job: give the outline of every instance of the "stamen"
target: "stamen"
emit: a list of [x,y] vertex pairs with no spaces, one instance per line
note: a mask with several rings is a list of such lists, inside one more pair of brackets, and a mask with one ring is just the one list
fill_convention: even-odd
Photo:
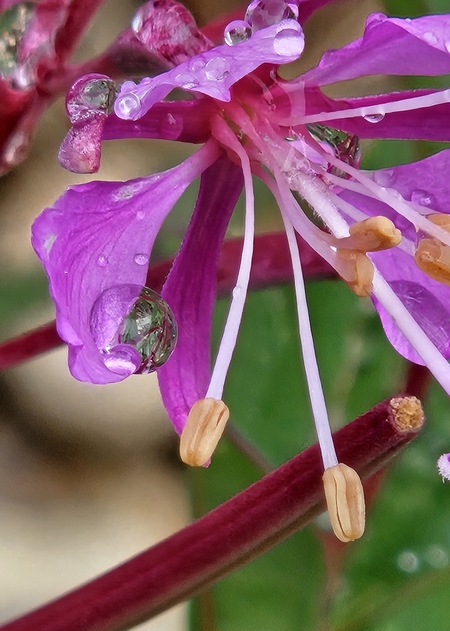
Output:
[[205,398],[197,401],[190,410],[185,426],[183,429],[180,440],[180,456],[183,462],[191,466],[203,466],[208,462],[215,450],[224,430],[229,417],[229,409],[223,401],[209,398]]
[[323,475],[324,491],[331,524],[335,535],[341,542],[348,542],[360,538],[364,532],[365,526],[365,508],[364,493],[361,481],[356,471],[343,463],[338,464],[326,470]]
[[344,280],[354,292],[357,296],[366,297],[371,293],[374,274],[374,267],[367,255],[360,252],[344,249],[339,249],[336,254],[341,263],[339,267],[338,272]]
[[441,243],[440,240],[424,238],[419,243],[414,257],[417,267],[430,277],[446,285],[450,285],[450,247]]
[[349,227],[350,237],[341,239],[339,245],[340,248],[349,246],[349,249],[358,250],[362,252],[377,251],[388,249],[398,245],[402,238],[402,234],[389,219],[383,216],[377,216],[368,218],[354,224]]
[[438,91],[431,94],[408,98],[392,102],[387,102],[369,106],[365,106],[329,112],[323,112],[302,117],[301,123],[306,124],[358,117],[374,117],[378,116],[381,121],[385,114],[408,111],[436,106],[450,101],[450,89],[441,91]]
[[282,217],[284,222],[292,261],[296,296],[300,337],[304,364],[312,410],[323,461],[325,469],[333,467],[338,463],[329,422],[314,346],[308,311],[305,289],[300,257],[293,226],[283,212]]
[[244,233],[243,245],[240,266],[235,287],[232,293],[232,299],[222,338],[217,355],[209,386],[205,398],[221,399],[226,377],[236,343],[248,288],[253,252],[254,230],[254,194],[252,177],[249,158],[232,132],[222,119],[216,119],[215,124],[215,132],[225,146],[229,146],[240,158],[244,177],[246,206],[245,210]]

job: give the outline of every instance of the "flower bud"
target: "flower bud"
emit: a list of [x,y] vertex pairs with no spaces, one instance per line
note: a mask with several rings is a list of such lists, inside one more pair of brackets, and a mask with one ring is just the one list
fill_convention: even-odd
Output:
[[206,398],[197,401],[190,410],[186,423],[181,435],[180,442],[180,458],[187,464],[191,466],[202,466],[206,464],[212,455],[224,430],[229,417],[229,409],[223,401],[210,398]]
[[343,463],[339,463],[335,466],[326,469],[323,476],[324,490],[330,520],[335,536],[344,543],[360,538],[364,532],[365,524],[365,505],[363,488],[359,477],[356,471]]

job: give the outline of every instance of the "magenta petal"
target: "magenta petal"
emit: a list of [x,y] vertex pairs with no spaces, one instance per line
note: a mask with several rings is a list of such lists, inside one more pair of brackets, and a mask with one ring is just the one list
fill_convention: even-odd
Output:
[[391,103],[401,100],[431,94],[432,90],[419,90],[344,99],[331,99],[320,91],[310,89],[306,101],[306,114],[310,115],[325,112],[330,112],[329,118],[324,124],[355,134],[361,138],[385,138],[416,139],[438,141],[450,141],[450,102],[445,103],[428,108],[389,113],[381,120],[374,124],[359,116],[351,118],[333,119],[333,112],[347,109],[367,107],[373,105]]
[[294,61],[301,55],[304,47],[303,31],[297,21],[289,19],[256,32],[247,40],[233,46],[222,45],[197,55],[167,72],[152,78],[144,78],[138,86],[129,80],[124,83],[115,104],[115,112],[120,118],[136,120],[142,117],[154,104],[163,99],[174,89],[178,88],[207,95],[221,101],[229,101],[231,97],[230,90],[235,83],[265,63],[284,64]]
[[[54,206],[45,210],[34,222],[32,239],[33,245],[45,268],[50,280],[50,290],[56,306],[58,334],[69,344],[69,368],[77,379],[94,383],[106,383],[120,381],[131,373],[137,361],[131,350],[121,349],[120,357],[110,357],[106,351],[107,339],[120,325],[145,283],[149,258],[154,240],[164,219],[188,185],[219,156],[215,143],[209,143],[182,164],[164,173],[125,182],[96,182],[70,187]],[[109,369],[105,363],[114,368],[112,360],[124,361],[130,368]]]
[[325,85],[358,77],[377,74],[392,75],[426,75],[433,76],[450,73],[450,15],[426,16],[411,20],[387,17],[380,13],[369,15],[363,37],[354,41],[340,49],[327,51],[322,57],[317,67],[310,70],[301,77],[301,83],[308,85]]
[[181,432],[190,409],[195,401],[205,396],[210,378],[210,346],[211,324],[217,284],[217,267],[221,246],[229,220],[242,188],[243,179],[241,170],[224,156],[213,165],[203,174],[196,207],[185,238],[161,294],[171,307],[179,326],[179,335],[176,349],[168,362],[157,371],[164,404],[177,431]]
[[[445,358],[450,359],[450,287],[441,284],[427,276],[417,268],[412,257],[399,249],[395,248],[384,252],[376,253],[370,256],[381,273],[427,335]],[[385,310],[375,299],[374,304],[378,311],[384,330],[390,342],[399,353],[409,360],[418,364],[425,365],[422,360]]]
[[204,143],[210,136],[210,129],[209,122],[212,112],[217,110],[211,99],[200,98],[196,100],[160,102],[156,104],[141,118],[137,121],[123,120],[112,113],[106,120],[103,133],[103,140],[111,140],[127,138],[154,138],[192,143]]

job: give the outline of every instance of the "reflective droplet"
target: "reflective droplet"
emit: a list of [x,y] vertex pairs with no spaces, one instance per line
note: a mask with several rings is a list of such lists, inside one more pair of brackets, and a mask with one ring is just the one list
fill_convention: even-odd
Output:
[[253,0],[248,7],[244,18],[249,24],[253,32],[281,22],[286,19],[297,19],[298,15],[298,7],[293,3],[284,2],[283,0]]
[[[273,43],[274,52],[278,55],[283,56],[292,56],[299,55],[302,53],[304,46],[304,40],[302,32],[300,28],[291,28],[287,26],[280,29],[274,38]],[[283,24],[289,25],[293,22],[288,21]]]
[[[318,124],[305,125],[310,134],[323,146],[331,147],[335,156],[344,162],[352,166],[359,164],[360,150],[359,137],[353,134],[340,131],[333,128]],[[341,177],[348,176],[343,171],[333,166],[328,164],[327,171]],[[323,157],[326,162],[326,153]]]
[[188,90],[192,89],[199,85],[199,80],[197,76],[191,72],[184,70],[175,75],[175,79],[182,89]]
[[104,267],[107,265],[108,261],[107,256],[103,254],[98,257],[97,263],[100,267]]
[[26,58],[21,60],[20,49],[20,44],[26,32],[28,26],[34,14],[35,8],[35,3],[31,2],[16,4],[0,14],[0,78],[9,79],[13,87],[25,89],[34,83],[34,72],[31,66],[27,65]]
[[411,192],[411,202],[419,205],[428,207],[432,206],[433,202],[433,196],[425,190],[418,189]]
[[189,63],[189,66],[190,70],[194,72],[198,72],[205,68],[206,63],[201,59],[195,58]]
[[115,108],[117,113],[124,118],[132,118],[140,113],[141,106],[141,102],[139,98],[136,94],[132,93],[123,93],[118,96],[116,101]]
[[224,41],[226,45],[232,46],[248,40],[250,38],[252,31],[250,25],[245,21],[240,20],[236,20],[231,22],[225,27],[224,34]]
[[362,116],[365,121],[372,123],[377,123],[383,120],[385,116],[385,113],[381,112],[377,112],[379,113],[369,114],[363,114]]
[[446,567],[449,563],[449,555],[447,550],[440,546],[436,545],[432,545],[427,548],[425,555],[427,562],[434,568],[438,569]]
[[375,182],[381,186],[385,187],[393,184],[396,178],[395,173],[393,169],[383,169],[375,171],[373,177]]
[[414,573],[419,570],[420,562],[418,556],[414,552],[410,551],[403,551],[398,555],[397,560],[397,565],[402,572],[410,573]]
[[236,285],[233,290],[232,293],[233,299],[235,299],[239,298],[243,291],[241,286],[240,285]]
[[128,375],[133,372],[144,374],[152,372],[165,363],[175,348],[177,337],[177,325],[170,307],[157,293],[146,287],[141,288],[135,285],[119,285],[104,291],[94,304],[90,320],[92,336],[97,346],[104,356],[105,365],[116,374]]
[[431,32],[427,32],[423,34],[423,39],[429,43],[432,44],[436,43],[438,40],[436,36]]
[[79,96],[81,102],[91,110],[104,112],[109,115],[113,109],[117,91],[116,85],[114,81],[107,77],[102,78],[96,78],[88,81],[80,91]]
[[212,59],[206,64],[205,68],[205,72],[207,79],[216,81],[220,81],[224,80],[229,73],[230,69],[230,65],[227,59],[221,57],[217,57]]
[[141,266],[146,265],[148,264],[149,258],[147,254],[136,254],[134,257],[134,261],[136,264]]

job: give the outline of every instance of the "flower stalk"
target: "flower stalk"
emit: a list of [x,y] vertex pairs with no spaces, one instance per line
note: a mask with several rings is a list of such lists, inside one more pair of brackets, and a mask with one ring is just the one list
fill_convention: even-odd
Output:
[[[0,627],[1,631],[124,631],[201,592],[210,585],[303,527],[324,509],[323,472],[319,446],[314,445],[197,521],[119,567],[33,612]],[[354,468],[364,479],[382,466],[417,435],[423,424],[423,412],[418,398],[401,396],[384,401],[334,434],[334,440],[339,459]]]

